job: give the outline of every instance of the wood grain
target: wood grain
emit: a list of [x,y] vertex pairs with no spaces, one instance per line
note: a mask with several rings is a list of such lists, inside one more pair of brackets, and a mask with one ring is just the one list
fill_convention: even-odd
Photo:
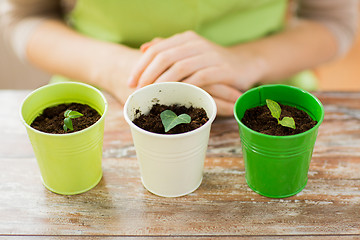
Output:
[[254,193],[245,182],[245,171],[236,121],[232,118],[218,118],[213,124],[205,166],[203,182],[198,190],[188,196],[177,198],[163,198],[153,195],[144,189],[141,183],[139,169],[129,127],[124,120],[121,105],[108,95],[109,109],[105,125],[103,164],[103,178],[97,187],[83,194],[72,196],[61,196],[46,190],[41,183],[40,175],[25,128],[20,121],[19,112],[21,102],[29,91],[0,90],[0,163],[0,239],[91,239],[144,238],[159,239],[176,237],[178,239],[214,239],[218,238],[235,239],[353,239],[360,239],[360,93],[315,93],[322,102],[326,111],[324,121],[320,128],[309,172],[309,180],[305,189],[295,196],[283,199],[270,199]]

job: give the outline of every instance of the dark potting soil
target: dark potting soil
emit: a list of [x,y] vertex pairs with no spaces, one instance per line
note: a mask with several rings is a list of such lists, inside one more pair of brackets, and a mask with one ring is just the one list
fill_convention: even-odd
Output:
[[[31,127],[43,132],[55,134],[61,134],[70,133],[82,130],[92,125],[98,121],[102,116],[95,110],[89,106],[85,104],[75,103],[71,103],[69,104],[62,104],[52,107],[46,108],[41,115],[36,118],[31,125]],[[83,114],[83,116],[73,119],[72,120],[74,130],[68,129],[66,133],[63,128],[64,122],[64,113],[66,110],[70,110],[79,112]]]
[[[150,132],[162,134],[177,134],[191,131],[197,129],[203,125],[209,120],[207,116],[206,111],[202,108],[187,107],[180,105],[170,105],[170,106],[158,104],[154,104],[147,115],[145,115],[139,112],[139,116],[134,119],[133,123],[139,127]],[[191,122],[187,124],[180,124],[176,126],[167,132],[165,132],[160,116],[161,112],[166,110],[171,110],[178,115],[186,113],[191,117]]]
[[281,109],[281,113],[280,120],[284,117],[293,117],[296,125],[296,129],[289,128],[278,124],[277,119],[272,116],[270,111],[266,105],[256,107],[246,110],[244,116],[241,121],[245,125],[251,129],[264,134],[279,136],[295,135],[306,131],[310,129],[316,125],[317,121],[312,120],[310,116],[306,112],[291,106],[285,105],[279,103]]

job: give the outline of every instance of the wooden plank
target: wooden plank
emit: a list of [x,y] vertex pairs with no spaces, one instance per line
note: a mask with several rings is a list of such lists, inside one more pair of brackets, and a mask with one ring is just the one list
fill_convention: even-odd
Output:
[[100,235],[102,236],[84,235],[81,236],[77,235],[68,235],[58,236],[48,235],[44,236],[34,235],[30,236],[14,235],[0,236],[0,240],[5,239],[27,240],[31,239],[42,240],[81,240],[96,240],[103,239],[107,240],[130,239],[149,239],[153,240],[170,239],[176,239],[183,240],[188,239],[215,240],[219,239],[234,240],[238,239],[255,240],[285,240],[289,239],[294,240],[338,240],[339,238],[347,240],[353,240],[360,239],[360,237],[356,235],[349,234],[345,236],[343,235],[320,235],[316,236],[310,235],[294,236],[296,235],[265,235],[261,236],[241,235],[226,235],[222,236],[214,235],[203,236],[193,235],[180,236],[172,235],[150,236],[146,235]]
[[[247,186],[244,179],[243,168],[232,167],[236,164],[220,163],[214,167],[207,161],[203,183],[193,194],[177,199],[161,198],[147,192],[141,185],[138,166],[136,159],[104,159],[103,163],[104,177],[98,186],[85,194],[73,196],[63,196],[51,193],[42,186],[34,159],[2,159],[5,169],[0,179],[2,192],[7,192],[1,195],[0,218],[1,234],[9,233],[20,234],[67,234],[106,235],[110,234],[127,235],[159,235],[163,234],[188,235],[206,234],[219,235],[252,235],[313,234],[360,234],[360,193],[359,189],[360,179],[357,175],[353,178],[326,180],[332,177],[331,172],[322,172],[323,179],[311,178],[305,190],[296,196],[285,199],[269,199],[252,192]],[[216,162],[216,159],[208,159]]]
[[50,192],[42,186],[39,171],[24,127],[20,121],[18,109],[22,100],[29,91],[2,91],[0,93],[0,127],[0,161],[2,166],[0,172],[0,238],[8,239],[47,239],[52,236],[60,235],[57,239],[111,239],[117,237],[162,239],[175,236],[181,239],[194,239],[198,237],[212,239],[223,237],[229,239],[250,239],[254,237],[258,239],[333,239],[338,238],[353,239],[360,238],[360,93],[343,94],[337,93],[317,93],[326,110],[325,120],[320,129],[309,172],[309,180],[305,189],[298,195],[284,199],[270,199],[256,194],[246,185],[244,165],[242,156],[237,124],[233,118],[218,118],[213,125],[205,167],[203,183],[198,190],[187,196],[175,199],[158,197],[145,190],[141,184],[139,170],[129,128],[123,118],[121,105],[108,95],[109,107],[105,128],[103,168],[104,176],[99,185],[87,193],[74,196],[62,196]]

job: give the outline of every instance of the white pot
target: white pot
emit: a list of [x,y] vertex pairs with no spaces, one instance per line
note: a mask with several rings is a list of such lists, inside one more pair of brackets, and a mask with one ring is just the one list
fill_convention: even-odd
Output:
[[[206,154],[211,125],[216,116],[216,105],[212,97],[206,92],[200,88],[189,84],[178,82],[167,82],[149,85],[136,91],[127,99],[124,109],[124,116],[126,121],[130,125],[135,148],[140,167],[142,182],[146,189],[154,194],[165,197],[176,197],[188,194],[196,190],[202,182],[204,162]],[[179,134],[159,134],[150,132],[140,128],[131,121],[139,115],[139,111],[143,114],[147,114],[155,103],[167,105],[178,104],[188,107],[193,106],[193,107],[204,108],[209,119],[204,125],[192,131]]]

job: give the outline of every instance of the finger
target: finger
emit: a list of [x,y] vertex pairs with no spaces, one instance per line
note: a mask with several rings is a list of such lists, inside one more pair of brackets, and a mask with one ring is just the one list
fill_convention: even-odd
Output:
[[157,78],[156,82],[176,81],[180,81],[203,69],[214,66],[216,64],[216,60],[214,58],[210,58],[209,59],[208,54],[200,54],[202,55],[197,55],[186,58],[176,62],[169,68],[164,72]]
[[203,87],[209,85],[223,83],[221,84],[226,84],[230,85],[231,81],[231,77],[229,73],[229,71],[222,69],[222,65],[217,65],[215,66],[209,67],[198,71],[184,80],[183,82],[195,85],[201,87]]
[[217,107],[217,115],[220,116],[233,116],[234,103],[225,101],[221,99],[214,97],[213,97]]
[[161,77],[160,82],[169,81],[179,81],[190,74],[199,69],[203,68],[212,64],[213,61],[210,57],[206,62],[206,57],[198,54],[200,54],[200,48],[196,48],[193,44],[188,43],[165,51],[159,54],[154,58],[141,75],[138,81],[137,87],[142,87],[157,81],[160,76],[165,73],[170,72],[165,75],[170,75],[171,79],[167,79],[167,76]]
[[149,42],[147,42],[141,45],[140,48],[141,52],[143,52],[143,53],[150,47],[156,44],[157,43],[158,43],[162,40],[164,39],[161,38],[155,38]]
[[202,88],[214,97],[221,99],[227,102],[232,103],[234,104],[237,100],[242,94],[241,92],[233,87],[223,84],[214,84],[206,86],[205,86]]
[[147,67],[159,53],[171,48],[181,45],[187,42],[192,39],[194,39],[196,34],[191,32],[187,32],[185,33],[174,35],[174,36],[167,39],[162,40],[153,45],[148,47],[144,54],[135,68],[128,81],[128,85],[131,87],[136,87],[141,75],[145,70]]
[[152,51],[159,52],[163,51],[176,46],[186,43],[189,41],[201,38],[197,34],[191,31],[187,31],[187,32],[176,34],[170,37],[165,39],[163,38],[155,38],[151,41],[147,43],[145,43],[147,47],[147,49],[151,47],[156,45],[157,43],[161,42],[161,45],[157,46],[158,47],[153,47]]

